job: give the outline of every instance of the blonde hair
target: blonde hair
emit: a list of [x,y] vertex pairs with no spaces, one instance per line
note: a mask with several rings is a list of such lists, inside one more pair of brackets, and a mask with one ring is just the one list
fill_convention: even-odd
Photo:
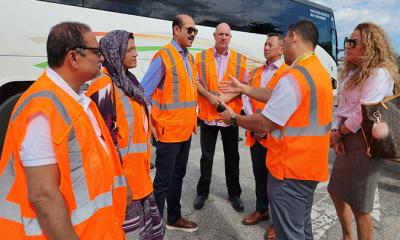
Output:
[[385,68],[389,73],[394,83],[395,89],[393,90],[399,91],[400,84],[399,71],[396,59],[387,37],[383,29],[374,23],[366,22],[358,25],[353,31],[360,30],[361,38],[361,47],[364,49],[361,57],[361,64],[358,66],[351,62],[346,60],[344,62],[344,67],[341,73],[341,80],[348,75],[350,71],[354,71],[354,73],[346,82],[344,87],[347,89],[353,89],[363,85],[375,68]]

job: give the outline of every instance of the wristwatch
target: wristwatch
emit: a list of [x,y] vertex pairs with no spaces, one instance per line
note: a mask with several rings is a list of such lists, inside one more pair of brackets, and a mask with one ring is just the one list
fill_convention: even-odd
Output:
[[232,126],[237,126],[236,117],[236,113],[232,112],[234,113],[231,115],[231,120]]

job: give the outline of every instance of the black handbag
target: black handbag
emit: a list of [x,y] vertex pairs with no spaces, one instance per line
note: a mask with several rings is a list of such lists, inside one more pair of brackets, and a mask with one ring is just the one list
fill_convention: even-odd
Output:
[[[362,132],[367,145],[367,154],[372,158],[386,159],[400,163],[400,94],[386,98],[378,103],[361,104],[362,112]],[[384,137],[380,138],[375,137],[378,134],[373,134],[373,128],[381,123],[384,123],[385,127],[384,126],[385,132]]]

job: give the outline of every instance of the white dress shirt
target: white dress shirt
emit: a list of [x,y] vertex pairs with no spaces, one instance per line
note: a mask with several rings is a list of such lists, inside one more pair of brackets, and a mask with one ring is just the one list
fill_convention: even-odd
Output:
[[[47,117],[41,113],[33,114],[28,121],[26,133],[20,149],[20,156],[23,166],[28,167],[40,166],[57,163],[56,159],[51,134],[50,124]],[[46,71],[47,75],[55,84],[61,88],[81,105],[91,121],[93,127],[99,141],[108,154],[107,147],[104,140],[101,135],[101,130],[97,121],[93,113],[89,107],[91,100],[81,91],[77,93],[53,70],[47,67]]]
[[[262,67],[264,67],[261,75],[261,88],[265,88],[271,79],[273,75],[277,70],[284,62],[284,60],[280,58],[276,61],[270,64],[269,65],[267,61],[266,64]],[[243,109],[246,115],[252,115],[254,112],[250,99],[251,98],[244,94],[242,95]]]
[[271,97],[265,106],[261,113],[264,116],[273,122],[281,126],[285,125],[292,115],[297,109],[302,99],[300,89],[297,81],[291,73],[287,73],[279,80],[272,93]]
[[385,97],[393,95],[393,88],[394,84],[388,71],[383,68],[377,68],[373,70],[363,86],[352,89],[344,89],[345,84],[353,73],[351,71],[340,85],[340,93],[338,102],[338,106],[334,114],[334,120],[332,129],[338,129],[342,122],[351,132],[356,133],[361,127],[362,118],[361,105],[363,103],[372,103],[381,101]]
[[[273,122],[280,126],[285,126],[287,122],[293,114],[296,111],[302,100],[300,87],[297,81],[291,73],[286,73],[278,82],[273,91],[269,100],[262,111],[261,114]],[[294,66],[302,56],[299,56],[292,64],[290,67]]]

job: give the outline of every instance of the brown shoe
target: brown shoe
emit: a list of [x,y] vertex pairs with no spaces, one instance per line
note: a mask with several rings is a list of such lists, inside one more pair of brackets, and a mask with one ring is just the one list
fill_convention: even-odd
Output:
[[247,225],[254,225],[261,221],[265,221],[269,220],[269,213],[267,210],[265,213],[261,214],[260,212],[256,211],[251,214],[243,218],[242,223],[242,224]]
[[264,239],[267,240],[274,240],[276,239],[276,235],[275,230],[273,224],[271,224],[269,228],[267,230],[264,235]]
[[180,218],[177,222],[173,223],[171,223],[167,221],[166,225],[166,229],[171,230],[176,230],[190,233],[198,230],[198,228],[197,224],[184,218]]

